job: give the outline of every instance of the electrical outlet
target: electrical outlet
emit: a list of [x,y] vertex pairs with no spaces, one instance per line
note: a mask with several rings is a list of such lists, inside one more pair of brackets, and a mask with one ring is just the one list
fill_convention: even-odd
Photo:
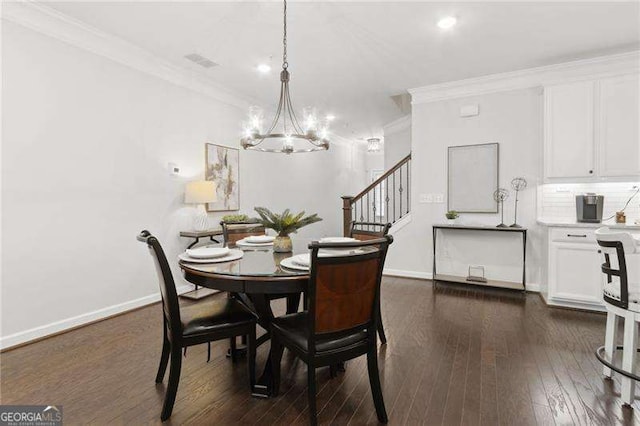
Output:
[[419,197],[419,203],[428,203],[428,194],[420,194]]
[[444,195],[442,194],[434,194],[434,202],[437,203],[444,203]]
[[433,195],[434,194],[426,194],[426,202],[428,203],[432,203],[434,202]]

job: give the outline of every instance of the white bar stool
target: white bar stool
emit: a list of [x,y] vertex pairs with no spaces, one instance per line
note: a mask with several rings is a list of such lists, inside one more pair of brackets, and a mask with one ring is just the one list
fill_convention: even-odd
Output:
[[[640,320],[640,283],[629,283],[629,276],[627,268],[626,256],[640,251],[632,235],[625,232],[615,232],[606,227],[602,227],[595,231],[597,241],[604,258],[604,262],[601,267],[604,280],[603,297],[607,312],[605,345],[596,350],[596,357],[604,364],[603,371],[604,376],[610,378],[613,371],[622,375],[622,396],[624,404],[630,405],[634,402],[635,383],[640,377],[634,373],[638,339],[638,324]],[[623,346],[616,346],[618,325],[620,317],[624,320],[624,331]],[[613,355],[616,350],[623,350],[623,356],[622,369],[613,364]]]

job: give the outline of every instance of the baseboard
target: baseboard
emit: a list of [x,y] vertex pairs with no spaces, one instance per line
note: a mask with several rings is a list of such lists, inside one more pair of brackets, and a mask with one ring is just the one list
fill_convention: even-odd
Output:
[[[403,270],[385,268],[382,275],[406,278],[429,280],[433,279],[432,278],[432,274],[428,272],[424,272]],[[536,283],[526,283],[526,290],[530,292],[540,292],[540,284]]]
[[[0,350],[4,350],[38,340],[92,323],[135,309],[158,302],[160,298],[159,292],[147,296],[76,316],[6,336],[0,338]],[[192,285],[184,285],[177,288],[178,294],[193,290]]]
[[606,308],[602,304],[598,304],[591,302],[587,301],[583,301],[561,298],[548,298],[544,300],[548,306],[559,308],[573,309],[577,310],[597,312],[606,312]]

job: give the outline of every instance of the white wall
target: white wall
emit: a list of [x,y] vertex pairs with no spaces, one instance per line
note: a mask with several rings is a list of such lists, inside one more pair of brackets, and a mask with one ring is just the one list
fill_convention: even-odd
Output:
[[[146,227],[159,237],[171,261],[189,242],[177,237],[180,230],[190,228],[192,209],[182,204],[184,183],[203,177],[205,141],[238,147],[239,126],[245,111],[124,66],[4,20],[2,28],[2,246],[2,343],[4,347],[152,300],[159,289],[147,250],[134,237]],[[288,207],[317,213],[326,220],[300,232],[299,238],[341,234],[341,195],[356,191],[366,182],[363,149],[333,145],[328,152],[289,156],[241,151],[240,170],[241,212],[251,214],[253,206],[262,205],[278,210]],[[182,167],[182,177],[171,177],[166,169],[170,161]],[[222,214],[211,216],[214,225]]]
[[365,157],[366,155],[366,166],[368,182],[369,184],[371,181],[372,172],[381,170],[385,170],[385,162],[384,164],[385,156],[384,149],[380,149],[382,150],[378,152],[366,152]]
[[384,168],[387,170],[394,166],[411,152],[411,118],[408,116],[390,123],[384,127]]
[[[412,114],[412,189],[412,222],[394,234],[395,241],[388,255],[387,268],[391,270],[408,271],[419,276],[430,276],[432,269],[432,224],[445,222],[446,204],[418,204],[419,194],[436,193],[447,194],[447,146],[498,142],[500,146],[500,185],[507,187],[514,176],[524,176],[528,180],[530,189],[522,193],[520,198],[518,222],[529,228],[528,259],[528,282],[539,283],[540,247],[540,230],[536,223],[535,187],[540,178],[542,146],[542,95],[539,89],[520,90],[459,99],[414,104]],[[489,277],[518,281],[521,256],[519,240],[506,236],[467,234],[441,239],[438,271],[465,274],[468,264],[484,264]],[[461,214],[461,223],[494,225],[500,222],[497,214]],[[476,117],[459,118],[459,107],[469,103],[479,103],[480,115]],[[513,204],[508,202],[505,211],[505,222],[513,223]]]

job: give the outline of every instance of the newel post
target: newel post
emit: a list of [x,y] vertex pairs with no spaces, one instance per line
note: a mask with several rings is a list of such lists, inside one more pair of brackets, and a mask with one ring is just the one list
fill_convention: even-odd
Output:
[[342,196],[343,204],[343,236],[348,237],[350,232],[352,213],[352,204],[353,196]]

